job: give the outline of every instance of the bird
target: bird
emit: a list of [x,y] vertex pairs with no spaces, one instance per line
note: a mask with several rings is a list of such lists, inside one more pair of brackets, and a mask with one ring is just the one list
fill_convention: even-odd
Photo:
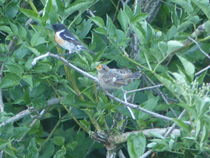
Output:
[[63,48],[69,51],[69,54],[76,53],[74,52],[79,52],[83,50],[85,50],[89,51],[86,47],[85,48],[78,39],[64,26],[66,25],[60,24],[53,24],[52,27],[55,32],[54,38],[55,38],[56,43],[57,43]]
[[99,64],[96,68],[98,72],[98,80],[101,87],[107,90],[121,89],[122,87],[127,85],[135,79],[139,79],[141,76],[140,72],[134,72],[134,74],[131,70],[127,69],[112,69],[107,66],[108,65],[103,64]]

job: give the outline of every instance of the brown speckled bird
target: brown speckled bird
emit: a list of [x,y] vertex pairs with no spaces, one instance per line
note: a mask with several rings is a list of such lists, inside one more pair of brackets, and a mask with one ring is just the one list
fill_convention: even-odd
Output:
[[141,78],[139,77],[141,76],[140,72],[131,72],[131,70],[127,69],[111,69],[107,66],[103,64],[101,64],[97,66],[98,76],[99,83],[101,87],[108,90],[117,89],[118,89],[126,85],[135,79]]

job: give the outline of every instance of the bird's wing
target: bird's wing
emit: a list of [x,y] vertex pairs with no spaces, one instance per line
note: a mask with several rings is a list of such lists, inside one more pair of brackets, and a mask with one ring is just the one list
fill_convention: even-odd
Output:
[[76,38],[72,33],[66,30],[67,31],[65,31],[60,34],[64,39],[65,40],[74,44],[75,45],[81,45],[80,41],[77,39]]
[[103,75],[103,79],[106,84],[109,84],[115,86],[122,86],[126,84],[124,79],[121,75],[114,73],[108,73]]

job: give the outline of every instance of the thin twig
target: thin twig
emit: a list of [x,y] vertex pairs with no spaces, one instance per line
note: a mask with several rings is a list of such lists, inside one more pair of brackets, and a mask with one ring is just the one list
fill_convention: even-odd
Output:
[[[174,50],[174,51],[165,56],[163,59],[162,58],[160,62],[157,62],[159,63],[155,66],[154,70],[156,70],[159,66],[160,64],[164,62],[167,58],[172,56],[177,52],[191,45],[193,43],[188,39],[186,39],[183,43],[182,41],[183,45],[183,46]],[[194,39],[198,37],[200,34],[204,32],[206,28],[205,28],[208,21],[198,26],[196,30],[192,33],[190,37]]]
[[[176,123],[172,123],[174,124],[170,127],[169,128],[164,135],[164,137],[165,137],[169,136],[174,129],[176,125]],[[179,120],[183,117],[186,112],[186,110],[183,110],[182,112],[177,119]]]
[[[4,110],[4,106],[3,97],[2,90],[0,87],[0,112],[3,112]],[[1,83],[3,72],[4,64],[2,63],[0,70],[0,81]]]
[[66,64],[68,66],[72,68],[83,75],[93,80],[97,83],[99,83],[98,78],[95,77],[84,71],[70,63],[65,59],[62,57],[58,55],[50,53],[51,52],[47,52],[46,54],[39,56],[35,58],[34,59],[32,62],[33,67],[37,62],[38,61],[47,57],[50,56],[59,60]]
[[[35,118],[29,126],[31,129],[33,127],[35,123],[39,120],[37,117],[36,120]],[[28,131],[29,130],[26,130],[18,141],[19,141],[19,142],[23,140],[23,138],[27,135]],[[40,119],[44,114],[46,110],[44,109],[39,113],[38,117],[39,116]]]
[[195,76],[199,76],[201,74],[205,71],[209,69],[210,69],[210,65],[208,65],[208,66],[202,69],[196,73],[195,72]]
[[[98,78],[95,77],[84,71],[70,63],[65,59],[64,58],[52,53],[49,52],[45,54],[37,57],[32,61],[32,65],[35,65],[37,62],[38,61],[47,57],[50,56],[59,60],[66,64],[68,66],[72,68],[83,75],[93,80],[97,83],[99,83]],[[105,91],[105,92],[109,97],[118,102],[121,103],[126,106],[140,111],[144,112],[153,116],[157,118],[164,119],[162,120],[172,121],[173,123],[173,118],[168,117],[154,112],[148,110],[143,108],[138,105],[130,103],[127,102],[127,103],[120,99],[114,96],[110,93],[107,91]],[[184,122],[187,123],[189,124],[189,122]]]
[[30,114],[31,114],[31,109],[30,108],[25,110],[24,110],[12,117],[8,119],[0,124],[0,127],[2,127],[10,123],[12,123],[23,118],[24,117]]
[[[14,116],[6,120],[0,124],[0,127],[2,127],[6,125],[17,121],[23,118],[24,117],[28,116],[29,115],[30,115],[33,110],[33,108],[29,108],[20,112]],[[60,100],[56,98],[53,98],[47,101],[47,104],[48,102],[47,106],[51,106],[52,105],[57,104],[61,101]],[[43,110],[40,112],[41,115]]]
[[[129,111],[133,120],[137,119],[136,118],[133,112],[130,107],[127,106],[127,108]],[[127,98],[127,92],[123,90],[124,101],[127,103],[128,103]]]
[[[142,130],[134,131],[127,132],[113,135],[109,135],[108,140],[109,143],[121,144],[127,141],[130,136],[133,135],[142,133],[144,135],[148,138],[155,137],[154,133],[157,133],[159,135],[165,136],[164,135],[167,131],[168,130],[170,129],[168,128],[152,128],[150,129],[146,129]],[[173,129],[171,133],[168,134],[175,136],[176,137],[177,137],[181,135],[181,133],[180,129],[176,129],[178,128],[174,129]]]
[[157,118],[158,118],[169,121],[173,121],[173,118],[172,118],[162,115],[159,114],[148,110],[141,107],[135,104],[129,103],[127,101],[127,103],[120,99],[114,96],[110,93],[106,91],[105,92],[107,95],[108,96],[114,100],[120,103],[133,109],[136,109],[140,111],[144,112],[153,116]]
[[0,151],[0,158],[3,158],[4,151]]
[[137,9],[139,0],[134,0],[134,14],[136,14]]
[[39,147],[38,151],[40,152],[44,146],[49,140],[53,135],[56,129],[57,129],[61,122],[61,120],[59,119],[52,130],[49,134],[48,136],[44,141]]
[[208,53],[205,52],[200,46],[197,41],[190,37],[187,39],[189,39],[193,42],[194,42],[201,52],[203,54],[209,59],[210,59],[210,55],[209,57]]
[[152,89],[162,87],[163,85],[164,84],[160,84],[152,86],[151,86],[138,89],[126,91],[127,95],[129,93],[132,93],[140,91]]
[[[165,137],[169,136],[173,131],[176,125],[176,123],[172,123],[174,124],[166,130],[164,136]],[[140,158],[145,158],[149,156],[153,151],[151,150],[149,150],[143,154]],[[180,120],[184,115],[186,111],[184,109],[180,115],[179,114],[178,120]]]

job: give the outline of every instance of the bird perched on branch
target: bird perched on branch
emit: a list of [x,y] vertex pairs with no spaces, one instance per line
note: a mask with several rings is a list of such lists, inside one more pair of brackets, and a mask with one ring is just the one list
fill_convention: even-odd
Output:
[[101,64],[97,66],[98,76],[99,83],[101,87],[108,90],[117,89],[121,88],[121,87],[126,85],[132,81],[134,80],[132,79],[137,79],[141,77],[141,76],[140,72],[131,72],[131,70],[127,69],[111,69],[107,66],[103,64]]
[[93,52],[91,51],[82,45],[80,41],[69,31],[68,30],[63,24],[54,24],[52,25],[54,32],[55,30],[55,41],[63,48],[69,51],[69,55],[70,54],[84,50],[86,50],[90,52],[91,53]]

